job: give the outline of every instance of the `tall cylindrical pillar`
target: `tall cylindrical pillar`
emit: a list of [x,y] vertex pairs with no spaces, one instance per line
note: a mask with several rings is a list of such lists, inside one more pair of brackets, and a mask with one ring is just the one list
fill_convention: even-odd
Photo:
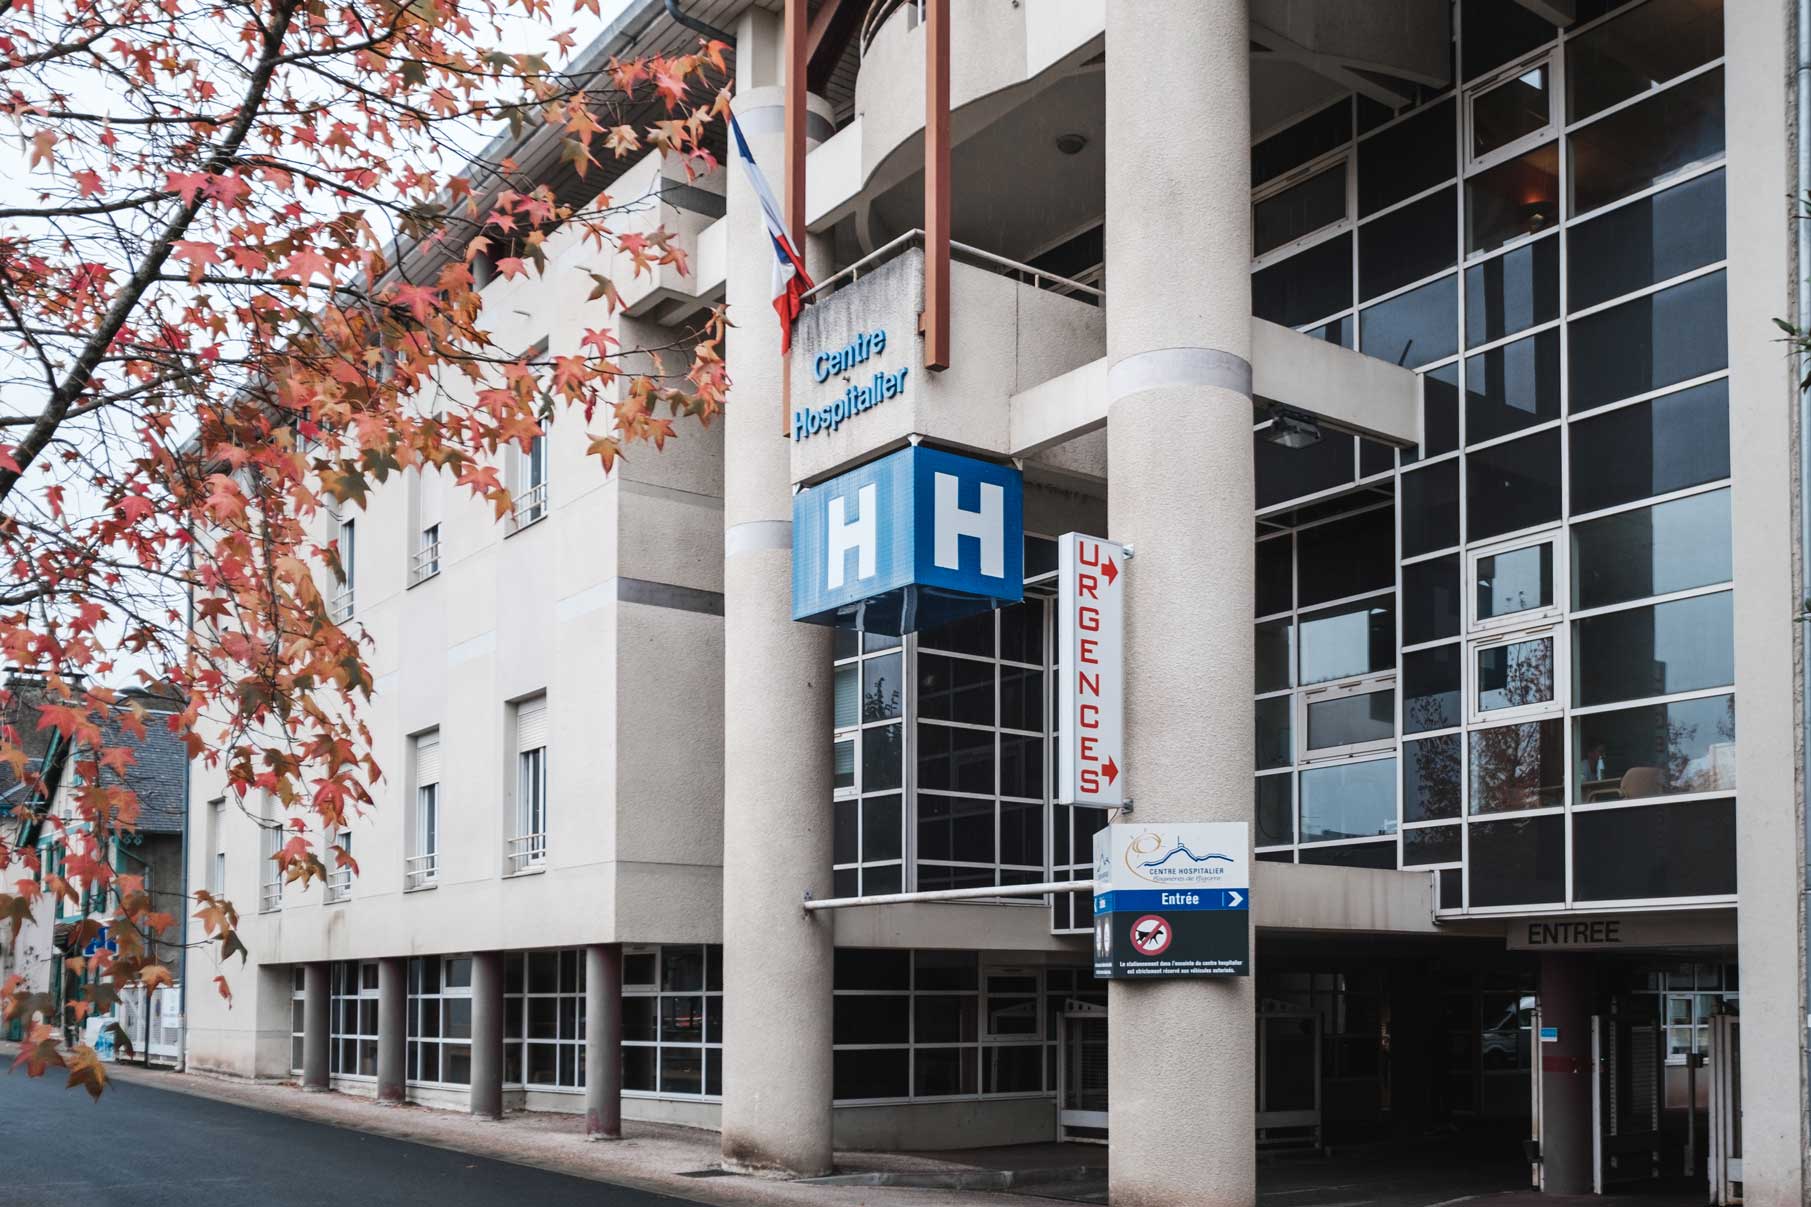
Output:
[[[1245,0],[1107,0],[1106,221],[1110,537],[1136,547],[1126,586],[1126,739],[1128,779],[1137,824],[1250,820],[1255,743],[1248,691],[1253,679],[1253,474],[1250,348],[1249,43]],[[1115,1207],[1246,1207],[1256,1201],[1254,977],[1113,983],[1109,996],[1110,1192]],[[1189,221],[1168,223],[1178,198],[1187,198]]]
[[1593,1091],[1592,1017],[1595,1009],[1594,959],[1589,955],[1542,953],[1539,986],[1540,1024],[1553,1038],[1549,1041],[1536,1036],[1533,1058],[1539,1062],[1541,1079],[1540,1146],[1542,1190],[1553,1195],[1581,1195],[1593,1193]]
[[500,1119],[502,1115],[502,1098],[505,996],[504,991],[503,953],[496,951],[474,953],[472,976],[472,1009],[470,1113],[481,1118]]
[[378,963],[379,983],[377,1060],[378,1098],[382,1102],[401,1103],[405,1097],[406,1010],[407,1004],[406,976],[407,960],[401,957],[382,958]]
[[331,963],[316,962],[305,965],[304,984],[303,1089],[323,1092],[330,1087],[331,1000]]
[[[791,621],[791,449],[784,428],[780,331],[771,303],[774,251],[763,227],[758,200],[741,167],[732,162],[727,179],[729,336],[726,361],[733,385],[725,418],[724,541],[725,733],[724,770],[724,982],[730,1009],[725,1034],[721,1146],[726,1166],[814,1175],[831,1170],[832,923],[802,910],[804,892],[826,897],[831,890],[831,654],[828,630]],[[784,121],[780,27],[776,15],[751,7],[738,23],[736,114],[753,155],[776,192],[783,189]],[[827,106],[813,97],[810,129],[819,137],[830,129]]]
[[622,960],[620,944],[593,944],[586,949],[586,1003],[585,1039],[586,1131],[588,1139],[621,1139],[622,1015]]

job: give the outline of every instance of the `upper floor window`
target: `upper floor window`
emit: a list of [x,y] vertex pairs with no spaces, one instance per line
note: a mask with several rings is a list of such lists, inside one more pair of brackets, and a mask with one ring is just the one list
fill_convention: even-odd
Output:
[[540,696],[516,705],[517,759],[514,809],[514,833],[508,844],[507,872],[511,875],[545,866],[548,834],[548,721],[545,696]]
[[545,517],[548,511],[548,458],[547,437],[545,433],[535,437],[527,449],[512,448],[512,469],[510,485],[513,501],[509,530],[517,531]]
[[224,832],[225,798],[218,798],[210,802],[208,817],[208,863],[206,874],[208,890],[216,896],[225,892],[225,865]]
[[341,577],[331,596],[330,617],[335,623],[343,623],[351,618],[355,609],[357,529],[354,518],[346,517],[337,520],[335,537],[341,566]]
[[414,585],[437,575],[441,567],[441,537],[443,518],[443,483],[438,473],[426,474],[418,470],[410,476],[411,503],[414,537],[410,553],[409,584]]
[[345,859],[352,855],[352,835],[342,829],[331,835],[326,861],[327,867],[325,898],[329,903],[349,899],[352,880],[352,867]]
[[409,853],[405,861],[405,891],[430,886],[437,881],[440,825],[441,751],[438,730],[419,735],[414,738],[415,797],[413,814],[409,821]]
[[260,822],[259,865],[260,913],[281,909],[284,883],[281,869],[275,859],[283,843],[282,831],[267,794],[263,799]]

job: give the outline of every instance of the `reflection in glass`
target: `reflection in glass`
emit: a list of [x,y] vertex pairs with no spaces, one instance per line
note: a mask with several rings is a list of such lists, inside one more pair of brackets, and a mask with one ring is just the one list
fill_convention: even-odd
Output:
[[1461,645],[1452,644],[1404,654],[1402,661],[1402,680],[1404,696],[1404,733],[1413,733],[1452,727],[1460,724]]
[[1254,846],[1289,844],[1294,838],[1292,787],[1293,776],[1286,774],[1258,776],[1255,782],[1255,811]]
[[[1392,870],[1397,868],[1397,847],[1394,841],[1303,847],[1299,849],[1299,863],[1306,865],[1353,867]],[[1374,1045],[1370,1054],[1374,1055]]]
[[1570,322],[1569,407],[1573,414],[1727,368],[1728,361],[1725,274],[1719,270]]
[[1724,169],[1717,169],[1574,226],[1568,237],[1568,308],[1574,312],[1724,259],[1726,252],[1726,185]]
[[1311,842],[1392,834],[1396,831],[1395,781],[1397,760],[1391,758],[1305,770],[1299,773],[1301,842]]
[[1256,680],[1255,690],[1259,693],[1285,689],[1292,686],[1290,670],[1290,656],[1293,637],[1293,625],[1287,618],[1263,623],[1256,626]]
[[1728,379],[1720,379],[1570,425],[1570,507],[1576,515],[1729,477]]
[[1459,862],[1462,857],[1462,826],[1452,825],[1403,830],[1402,865],[1406,867]]
[[1572,527],[1572,594],[1574,608],[1593,608],[1727,581],[1732,577],[1729,490],[1724,489],[1678,499],[1601,518]]
[[1395,661],[1394,597],[1384,596],[1302,615],[1300,619],[1299,680],[1304,686],[1393,668]]
[[1473,815],[1524,810],[1564,804],[1564,730],[1562,720],[1550,719],[1474,731],[1469,735],[1470,757],[1470,808]]
[[901,811],[902,799],[898,793],[866,798],[862,801],[862,860],[869,862],[897,859],[901,857],[903,830]]
[[1673,802],[1637,808],[1588,811],[1574,814],[1574,895],[1579,900],[1626,900],[1669,897],[1730,895],[1736,893],[1735,800],[1722,799],[1692,802]]
[[1475,604],[1477,618],[1482,621],[1551,606],[1553,602],[1553,584],[1552,543],[1543,541],[1539,544],[1510,551],[1478,557],[1476,561]]
[[1570,137],[1572,213],[1581,214],[1629,195],[1688,167],[1721,154],[1725,147],[1723,69],[1717,68],[1576,131]]
[[1560,463],[1559,430],[1554,428],[1466,454],[1468,537],[1474,541],[1555,521],[1560,515]]
[[[1466,344],[1474,347],[1559,317],[1559,242],[1556,236],[1535,241],[1468,269],[1465,275],[1466,303]],[[1575,240],[1570,252],[1574,265],[1578,254]]]
[[1503,83],[1478,94],[1471,101],[1471,155],[1476,159],[1544,128],[1550,123],[1551,91],[1548,66],[1542,63]]
[[[1430,457],[1456,450],[1459,438],[1458,365],[1454,362],[1423,373],[1423,422],[1421,456]],[[1402,450],[1403,461],[1406,466],[1415,459],[1416,449],[1406,448]]]
[[1558,222],[1558,142],[1550,142],[1468,178],[1465,188],[1467,254],[1486,252],[1522,236],[1537,234]]
[[1719,0],[1651,0],[1614,19],[1589,29],[1567,43],[1569,121],[1577,121],[1614,104],[1653,89],[1723,54],[1723,3]]
[[901,714],[901,654],[894,654],[871,658],[863,663],[862,722],[874,722],[898,718]]
[[1466,359],[1466,411],[1468,444],[1475,444],[1560,417],[1560,345],[1558,329],[1553,329]]
[[1573,623],[1574,705],[1583,706],[1733,684],[1733,616],[1730,592],[1720,592],[1586,618]]
[[1364,353],[1400,366],[1414,368],[1452,355],[1457,349],[1457,276],[1447,276],[1365,309],[1360,316],[1361,345]]
[[1459,587],[1459,555],[1455,554],[1402,565],[1403,644],[1412,645],[1458,634],[1461,626],[1461,595]]
[[1527,706],[1549,702],[1555,698],[1553,639],[1549,636],[1481,649],[1477,655],[1477,707],[1480,712]]
[[1401,556],[1409,557],[1459,545],[1459,462],[1455,459],[1401,474],[1400,481],[1402,496],[1401,519]]
[[1307,731],[1306,748],[1311,752],[1371,742],[1386,741],[1394,736],[1395,693],[1393,687],[1320,701],[1309,700],[1305,706]]
[[1457,818],[1461,815],[1461,792],[1463,768],[1462,737],[1458,734],[1452,734],[1403,743],[1403,820],[1410,822]]
[[1352,138],[1352,108],[1347,99],[1342,98],[1323,109],[1254,144],[1251,151],[1252,187],[1258,187],[1340,146]]
[[869,791],[895,789],[901,786],[903,753],[902,746],[902,728],[898,723],[865,730],[861,732],[862,756],[862,786]]
[[1575,719],[1575,749],[1578,765],[1573,799],[1580,804],[1676,794],[1732,790],[1736,787],[1735,703],[1732,694],[1590,714]]
[[1563,902],[1565,898],[1565,817],[1559,813],[1541,816],[1470,823],[1469,834],[1470,904],[1474,907]]

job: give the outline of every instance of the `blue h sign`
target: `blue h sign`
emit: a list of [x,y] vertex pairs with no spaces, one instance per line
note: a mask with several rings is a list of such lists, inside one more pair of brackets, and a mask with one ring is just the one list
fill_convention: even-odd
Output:
[[1020,600],[1023,593],[1022,478],[1012,468],[915,445],[799,493],[794,498],[793,615],[796,620],[898,635]]

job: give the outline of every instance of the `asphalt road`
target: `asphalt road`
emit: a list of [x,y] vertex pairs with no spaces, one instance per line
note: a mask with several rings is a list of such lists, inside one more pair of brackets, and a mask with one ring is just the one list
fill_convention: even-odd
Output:
[[274,1114],[185,1094],[114,1081],[97,1103],[80,1089],[66,1090],[59,1075],[29,1080],[22,1070],[0,1076],[0,1132],[7,1154],[0,1168],[0,1203],[10,1207],[118,1203],[141,1207],[283,1207],[332,1203],[431,1204],[435,1207],[522,1204],[537,1207],[689,1207],[683,1200]]

